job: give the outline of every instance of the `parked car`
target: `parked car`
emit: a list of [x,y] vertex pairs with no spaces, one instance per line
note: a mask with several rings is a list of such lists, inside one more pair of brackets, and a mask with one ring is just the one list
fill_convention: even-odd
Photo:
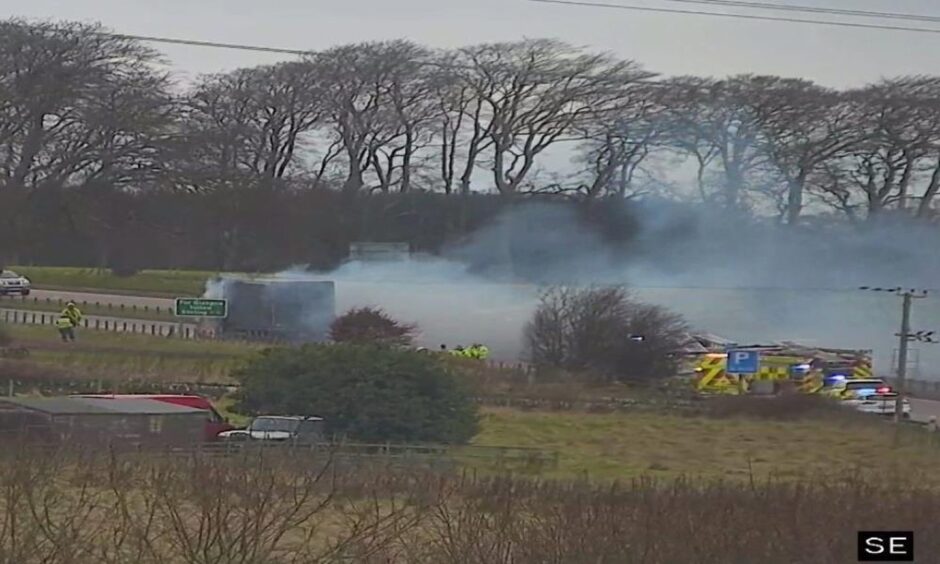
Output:
[[[885,380],[878,378],[871,378],[867,379],[852,379],[839,382],[831,388],[828,394],[838,400],[845,406],[861,412],[892,416],[896,413],[896,402],[898,394]],[[911,405],[905,397],[902,401],[902,417],[908,420],[911,416]]]
[[154,400],[177,405],[205,410],[207,414],[207,419],[205,425],[204,440],[209,441],[219,440],[221,433],[235,429],[234,425],[230,424],[228,420],[219,413],[208,399],[199,395],[167,394],[82,394],[73,397],[124,399],[133,399]]
[[[879,391],[874,394],[870,394],[856,399],[844,400],[845,404],[861,412],[890,416],[894,416],[896,412],[896,401],[898,394],[890,389],[886,391]],[[911,405],[907,399],[902,399],[902,418],[907,419],[911,419]]]
[[17,294],[23,296],[28,296],[31,291],[31,281],[27,278],[16,273],[10,270],[2,270],[0,273],[0,296],[6,295]]
[[219,434],[219,438],[225,441],[253,441],[290,442],[308,444],[316,443],[323,440],[323,419],[319,417],[307,416],[260,416],[253,419],[246,428],[227,431]]

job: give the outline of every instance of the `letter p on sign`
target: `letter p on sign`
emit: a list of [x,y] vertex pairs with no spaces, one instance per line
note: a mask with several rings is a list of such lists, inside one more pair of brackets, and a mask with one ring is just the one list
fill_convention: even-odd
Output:
[[758,351],[736,350],[729,350],[726,371],[733,374],[753,374],[758,372],[760,361]]

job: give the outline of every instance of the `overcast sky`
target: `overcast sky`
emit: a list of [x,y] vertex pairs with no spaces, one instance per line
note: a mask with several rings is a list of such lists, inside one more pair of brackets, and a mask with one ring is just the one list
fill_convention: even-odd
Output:
[[[736,73],[769,73],[810,78],[831,86],[851,86],[899,74],[940,74],[940,34],[853,29],[672,14],[662,14],[538,4],[520,0],[32,0],[0,0],[2,12],[10,16],[98,21],[123,33],[304,49],[321,49],[339,44],[380,39],[407,38],[435,47],[449,47],[481,42],[511,40],[526,37],[553,37],[637,60],[651,70],[665,74],[726,75]],[[279,60],[287,57],[241,51],[159,45],[177,71],[187,77]],[[911,12],[940,16],[940,5],[934,0],[789,0],[789,3],[864,10]],[[663,0],[607,0],[616,3],[678,9],[710,9]],[[858,21],[928,27],[914,22],[854,19]],[[794,14],[799,17],[820,19],[824,16]]]

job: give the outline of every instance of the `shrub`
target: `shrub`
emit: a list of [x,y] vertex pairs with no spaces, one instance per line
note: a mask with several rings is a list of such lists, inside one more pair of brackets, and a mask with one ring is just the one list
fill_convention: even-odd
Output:
[[288,349],[269,349],[233,375],[242,383],[237,405],[238,410],[248,414],[274,414],[315,415],[324,417],[327,433],[365,442],[425,442],[464,443],[477,433],[476,407],[454,373],[433,356],[396,348],[348,344],[322,345]]
[[623,287],[583,288],[554,287],[544,292],[537,310],[525,330],[526,343],[531,360],[537,364],[562,368],[570,371],[592,373],[610,381],[661,379],[675,375],[677,366],[673,353],[681,346],[688,328],[681,317],[661,307],[634,301]]
[[400,322],[392,318],[381,309],[377,308],[364,307],[352,309],[336,319],[330,326],[330,337],[334,342],[341,343],[399,345],[406,346],[411,345],[417,328],[413,325]]

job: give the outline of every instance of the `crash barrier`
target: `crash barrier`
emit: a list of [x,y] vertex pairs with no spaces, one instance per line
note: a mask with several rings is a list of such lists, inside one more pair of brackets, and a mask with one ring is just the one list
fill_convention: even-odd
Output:
[[[195,339],[200,337],[196,326],[192,324],[110,318],[89,315],[84,317],[80,323],[80,328],[92,330],[137,334],[172,338]],[[0,309],[0,321],[12,324],[53,325],[60,315],[56,313],[9,309]]]
[[55,308],[61,310],[70,302],[74,303],[83,311],[93,308],[96,312],[107,311],[107,315],[120,317],[130,313],[135,317],[142,316],[147,318],[172,320],[175,314],[173,307],[167,307],[118,303],[107,301],[69,300],[58,298],[40,298],[36,296],[7,296],[3,298],[4,302],[10,302],[12,309],[24,309],[33,310],[39,307]]

